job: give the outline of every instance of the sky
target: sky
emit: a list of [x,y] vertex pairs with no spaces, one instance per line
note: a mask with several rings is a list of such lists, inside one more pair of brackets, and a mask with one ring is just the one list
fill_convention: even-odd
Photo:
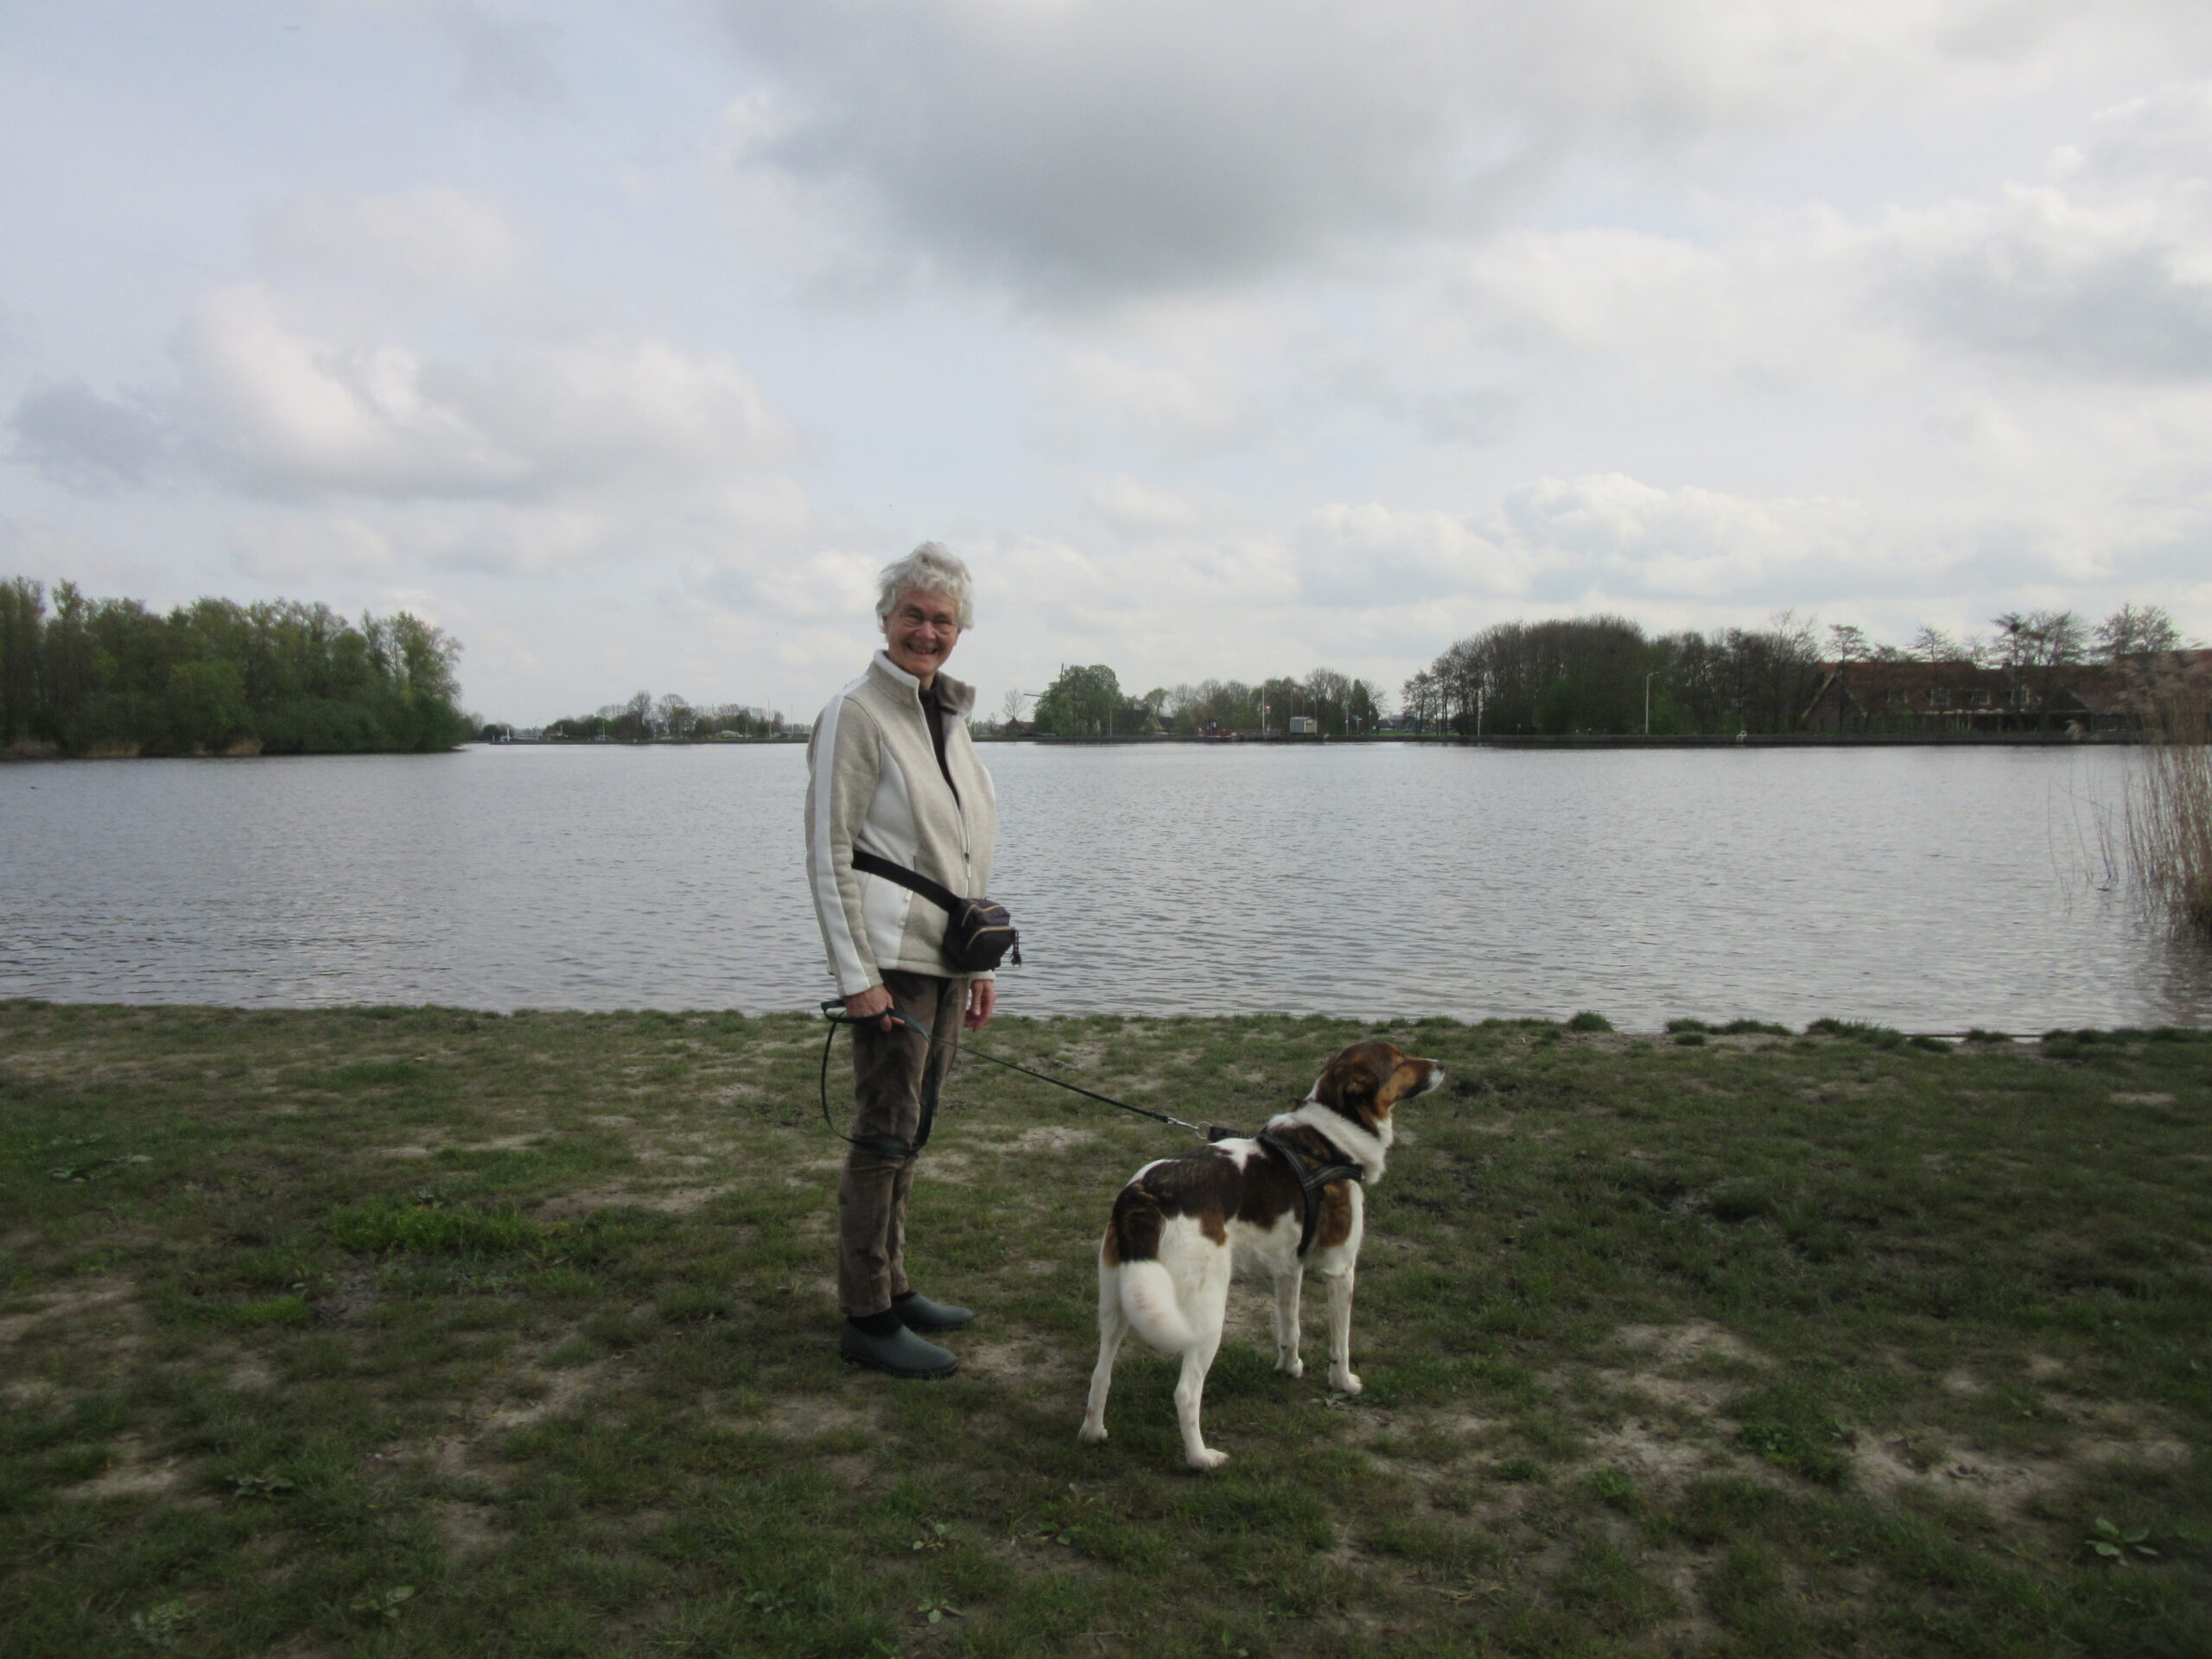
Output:
[[0,571],[169,605],[208,594],[418,613],[458,638],[467,706],[526,725],[651,691],[811,714],[873,649],[874,572],[925,537],[951,545],[975,569],[977,618],[951,664],[993,712],[1075,662],[1111,664],[1127,689],[1335,668],[1395,688],[1454,640],[1493,622],[1614,611],[1656,630],[1758,626],[1785,608],[1903,644],[1921,623],[1974,633],[2006,610],[2162,604],[2190,637],[2212,639],[2212,5],[2164,0],[636,0],[620,7],[492,0],[6,0],[0,40]]

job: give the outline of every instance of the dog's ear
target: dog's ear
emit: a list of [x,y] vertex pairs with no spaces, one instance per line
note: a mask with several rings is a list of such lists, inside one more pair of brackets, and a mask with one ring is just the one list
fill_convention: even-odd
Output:
[[1364,1117],[1372,1112],[1378,1087],[1370,1066],[1350,1054],[1341,1054],[1330,1063],[1316,1087],[1315,1098],[1353,1117]]

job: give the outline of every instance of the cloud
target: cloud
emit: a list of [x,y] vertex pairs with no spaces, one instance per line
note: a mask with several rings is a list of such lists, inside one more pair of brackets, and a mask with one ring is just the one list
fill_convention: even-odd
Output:
[[1239,366],[1219,361],[1142,362],[1120,352],[1078,348],[1069,354],[1065,369],[1077,403],[1096,420],[1103,420],[1147,443],[1179,447],[1194,443],[1212,445],[1249,437],[1258,416],[1249,398],[1247,375]]
[[2007,368],[2015,397],[2094,380],[2140,387],[2186,388],[2212,382],[2212,85],[2177,86],[2097,114],[2082,142],[2053,150],[2040,179],[1931,206],[1847,213],[1816,200],[1784,207],[1707,202],[1694,229],[1665,232],[1618,226],[1510,230],[1441,256],[1409,287],[1392,357],[1456,373],[1506,365],[1637,385],[1675,396],[1773,400],[1789,394],[1910,391],[1930,419],[1957,424],[1951,370]]
[[823,188],[867,206],[897,239],[1035,301],[1077,302],[1243,283],[1318,261],[1371,264],[1377,242],[1460,236],[1484,228],[1582,158],[1675,155],[1722,136],[1772,132],[1936,79],[1946,63],[2023,56],[2055,35],[2066,20],[2037,0],[1827,0],[1779,8],[1763,0],[1715,0],[1689,7],[1657,0],[1377,0],[1283,8],[1259,0],[724,0],[720,9],[743,66],[772,89],[766,104],[752,93],[744,166]]
[[273,292],[249,283],[209,296],[181,330],[177,352],[195,439],[207,461],[254,491],[273,495],[365,495],[392,498],[553,499],[621,480],[703,480],[717,469],[760,467],[787,454],[791,434],[741,366],[721,353],[686,353],[659,341],[613,334],[529,342],[498,350],[476,365],[429,359],[399,343],[321,340],[293,326]]
[[2085,145],[2063,147],[2051,156],[2044,184],[2012,187],[1995,200],[1897,217],[1881,233],[1898,268],[1885,293],[1928,340],[2037,371],[2124,382],[2181,383],[2212,377],[2212,86],[2178,86],[2101,112]]
[[1113,531],[1122,535],[1142,535],[1193,530],[1202,524],[1205,514],[1200,505],[1185,493],[1151,486],[1131,476],[1122,474],[1096,483],[1090,489],[1088,504],[1091,511]]
[[448,187],[429,187],[384,196],[327,189],[301,194],[265,216],[257,229],[262,260],[274,269],[370,283],[404,298],[478,300],[495,298],[512,291],[524,267],[526,243],[498,204]]
[[520,16],[464,2],[440,7],[442,22],[459,48],[461,58],[460,94],[464,102],[536,111],[567,105],[571,94],[557,60],[558,28],[541,20]]
[[390,535],[358,517],[287,513],[271,515],[239,526],[233,531],[233,554],[238,569],[257,579],[282,585],[340,576],[386,580],[400,565]]
[[1306,602],[1352,611],[1446,605],[1453,612],[1627,607],[1764,612],[1778,604],[1810,602],[1871,579],[1896,588],[1939,582],[1966,557],[1941,519],[1913,513],[1877,514],[1853,499],[1751,496],[1691,486],[1662,487],[1620,473],[1526,479],[1489,505],[1466,513],[1405,510],[1375,502],[1329,504],[1310,512],[1295,536]]
[[1614,594],[1639,593],[1723,601],[1772,588],[1778,575],[1834,554],[1838,543],[1865,538],[1839,535],[1840,522],[1858,516],[1839,503],[1758,500],[1694,486],[1664,489],[1616,474],[1533,480],[1510,493],[1498,515],[1519,541],[1549,567],[1556,593],[1579,584]]
[[1312,513],[1300,538],[1304,591],[1311,601],[1363,610],[1380,604],[1403,605],[1449,597],[1518,597],[1528,593],[1535,565],[1526,545],[1478,530],[1466,516],[1429,511],[1398,510],[1377,504],[1340,504],[1325,505]]
[[119,552],[105,541],[48,522],[18,519],[0,514],[0,570],[39,581],[72,580],[91,591],[142,593],[162,574],[140,558]]
[[7,424],[14,437],[13,455],[65,487],[92,493],[145,483],[163,457],[168,439],[160,416],[137,403],[104,397],[78,379],[36,385],[22,396]]
[[410,20],[444,35],[457,53],[459,74],[454,92],[462,105],[532,113],[563,107],[572,103],[571,89],[559,63],[560,28],[551,22],[475,0],[322,0],[326,8],[336,14]]

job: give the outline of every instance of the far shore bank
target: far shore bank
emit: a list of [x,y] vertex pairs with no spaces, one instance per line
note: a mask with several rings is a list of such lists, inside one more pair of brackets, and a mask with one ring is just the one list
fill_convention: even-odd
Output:
[[[979,745],[1033,744],[1041,747],[1282,747],[1397,746],[1510,750],[1655,750],[1912,748],[2019,748],[2141,747],[2151,740],[2136,732],[1900,734],[1471,734],[1394,732],[1328,736],[1276,733],[1205,735],[1164,733],[1096,737],[978,731],[973,734]],[[525,737],[466,743],[448,749],[292,752],[272,755],[243,743],[217,753],[150,754],[117,749],[71,756],[43,745],[19,745],[0,751],[0,764],[148,760],[237,760],[315,758],[343,754],[451,754],[467,748],[700,749],[792,747],[805,742],[804,731],[769,737],[735,739],[569,740]]]
[[[1850,734],[1811,733],[1722,734],[1470,734],[1389,731],[1353,735],[1290,734],[1278,732],[1206,734],[1155,733],[1074,737],[1032,732],[1004,733],[978,730],[972,734],[978,744],[1030,744],[1050,747],[1171,746],[1202,747],[1332,747],[1383,745],[1514,749],[1664,749],[1911,747],[2058,747],[2139,746],[2147,740],[2134,732],[2064,733]],[[661,739],[633,741],[516,738],[481,747],[628,747],[697,748],[768,747],[804,741],[804,732],[772,738],[702,741]]]
[[1353,736],[1330,736],[1245,734],[1215,736],[1154,734],[1100,737],[1073,737],[1025,734],[1014,737],[977,734],[978,742],[1033,742],[1047,747],[1121,746],[1149,744],[1331,746],[1383,744],[1511,749],[1669,749],[1899,747],[2052,747],[2139,745],[2145,741],[2140,734],[2123,732],[2079,733],[1839,734],[1814,733],[1720,734],[1546,734],[1475,735],[1388,732]]

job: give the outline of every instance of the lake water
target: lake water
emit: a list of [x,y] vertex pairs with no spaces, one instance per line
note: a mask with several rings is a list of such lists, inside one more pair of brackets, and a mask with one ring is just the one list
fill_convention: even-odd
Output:
[[[1523,752],[1393,746],[1069,748],[987,747],[1001,804],[998,896],[1021,924],[1028,965],[1004,976],[1007,1012],[1215,1013],[1268,1011],[1561,1016],[1587,1007],[1643,1029],[1679,1014],[1803,1021],[1831,1014],[1923,1030],[2212,1022],[2212,955],[2145,920],[2125,894],[2098,890],[2093,802],[2116,798],[2126,753],[2059,749]],[[56,764],[0,767],[0,996],[260,1005],[424,1001],[480,1007],[804,1008],[830,991],[800,871],[804,752],[798,747],[477,747],[448,756]]]

